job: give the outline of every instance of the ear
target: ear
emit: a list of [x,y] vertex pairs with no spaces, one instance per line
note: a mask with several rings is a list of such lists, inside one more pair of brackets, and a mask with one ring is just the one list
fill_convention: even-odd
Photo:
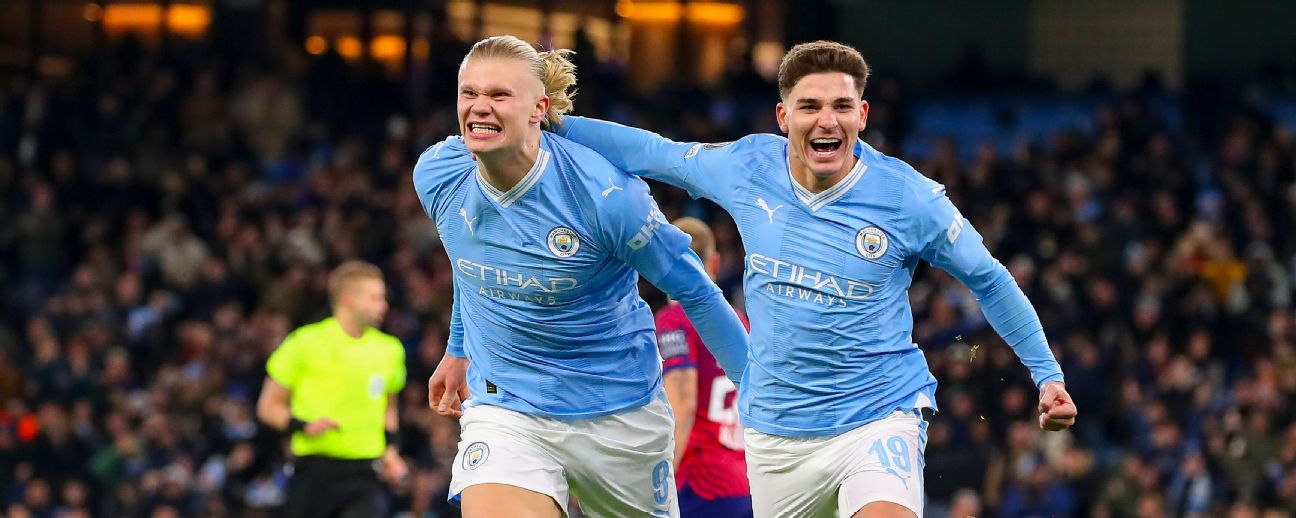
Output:
[[718,271],[720,263],[720,257],[719,253],[713,253],[707,262],[709,263],[706,266],[708,272],[713,278],[718,275]]
[[787,111],[784,103],[781,102],[776,105],[776,119],[782,133],[787,134],[789,131],[786,119],[787,117]]
[[550,101],[547,95],[542,95],[535,104],[533,112],[529,118],[529,122],[532,124],[539,124],[544,121],[547,112],[550,104]]
[[860,116],[861,116],[859,128],[862,132],[865,128],[867,123],[869,108],[869,103],[866,101],[861,101],[860,112]]

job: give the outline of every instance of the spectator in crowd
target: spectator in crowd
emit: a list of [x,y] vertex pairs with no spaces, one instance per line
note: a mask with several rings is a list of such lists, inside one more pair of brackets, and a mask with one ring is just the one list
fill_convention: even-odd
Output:
[[[0,344],[0,507],[10,516],[84,513],[97,516],[271,516],[285,496],[289,455],[282,437],[253,418],[267,357],[293,328],[327,316],[327,271],[346,260],[367,259],[386,271],[392,306],[382,328],[403,342],[410,380],[427,379],[444,353],[449,317],[451,268],[408,182],[414,159],[423,149],[455,131],[453,108],[429,94],[405,100],[398,79],[375,68],[351,66],[335,54],[308,57],[298,49],[280,49],[260,63],[221,59],[178,42],[164,51],[108,42],[79,62],[75,76],[0,78]],[[942,387],[928,447],[946,450],[928,470],[929,508],[985,516],[1049,512],[1062,516],[1296,514],[1296,332],[1292,303],[1296,236],[1283,230],[1296,218],[1296,136],[1238,95],[1211,96],[1212,109],[1173,127],[1157,116],[1157,99],[1190,104],[1200,92],[1111,94],[1086,129],[1005,148],[952,141],[923,155],[905,156],[904,146],[922,90],[881,73],[866,96],[872,105],[868,142],[944,184],[1037,307],[1078,407],[1089,409],[1072,432],[1051,440],[1032,431],[1031,381],[984,322],[968,292],[946,274],[922,267],[910,292],[917,339]],[[768,103],[769,79],[742,67],[727,72],[716,88],[687,90],[673,84],[646,95],[631,93],[616,66],[582,74],[582,113],[631,123],[680,140],[717,141],[770,129],[768,120],[738,117]],[[419,516],[456,516],[444,497],[458,437],[457,422],[428,413],[419,382],[400,394],[400,453],[411,463],[411,482],[393,491],[394,511]],[[733,222],[721,211],[672,188],[653,187],[666,217],[697,216],[715,228],[720,284],[738,304],[743,254]],[[462,43],[437,40],[427,59],[438,71],[464,54]],[[646,284],[641,293],[658,308],[665,299]]]

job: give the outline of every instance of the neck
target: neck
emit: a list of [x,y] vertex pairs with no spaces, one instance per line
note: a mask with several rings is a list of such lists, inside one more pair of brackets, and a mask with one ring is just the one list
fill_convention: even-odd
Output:
[[813,173],[810,168],[795,157],[790,158],[792,178],[801,186],[812,193],[817,193],[829,189],[844,179],[856,165],[859,159],[854,157],[840,170],[827,177],[822,177]]
[[335,313],[335,318],[339,323],[345,333],[354,338],[361,338],[368,327],[352,314],[348,311],[338,309]]
[[857,139],[850,139],[842,144],[843,148],[851,153],[850,159],[844,163],[842,168],[831,175],[825,177],[815,174],[803,158],[799,156],[792,145],[788,145],[788,161],[793,179],[802,187],[812,193],[819,193],[832,187],[844,179],[857,164],[860,159],[854,155],[854,150],[857,144]]
[[537,126],[520,147],[508,149],[502,149],[489,153],[476,154],[481,173],[490,185],[502,192],[506,192],[522,180],[534,165],[538,159],[540,147],[540,133]]

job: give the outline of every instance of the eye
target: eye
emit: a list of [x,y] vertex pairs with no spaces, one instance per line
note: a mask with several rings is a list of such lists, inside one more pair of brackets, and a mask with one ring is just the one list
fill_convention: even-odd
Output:
[[471,99],[476,97],[477,94],[475,92],[468,90],[464,90],[462,91],[461,92],[461,96],[467,98]]
[[852,109],[852,108],[853,107],[848,104],[840,104],[835,107],[839,111],[848,111]]
[[493,100],[501,101],[506,99],[510,97],[510,94],[500,92],[502,93],[496,93],[492,95]]
[[804,105],[799,108],[799,109],[804,112],[812,112],[816,110],[816,107],[812,105]]

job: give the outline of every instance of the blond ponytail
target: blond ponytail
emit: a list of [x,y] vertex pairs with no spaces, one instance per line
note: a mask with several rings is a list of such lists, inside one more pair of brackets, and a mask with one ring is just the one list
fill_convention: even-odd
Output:
[[567,49],[557,49],[539,53],[543,65],[542,80],[545,90],[550,102],[545,122],[550,126],[562,126],[562,115],[569,112],[573,107],[572,99],[576,93],[573,88],[576,83],[575,66],[568,58],[574,52]]
[[568,112],[573,108],[572,98],[576,92],[571,88],[576,84],[575,66],[567,57],[574,52],[566,49],[557,49],[538,53],[531,44],[513,36],[504,35],[490,37],[477,42],[465,57],[461,64],[461,69],[473,58],[509,58],[525,61],[535,76],[543,83],[545,94],[550,100],[549,107],[542,125],[546,127],[561,126],[561,115]]

